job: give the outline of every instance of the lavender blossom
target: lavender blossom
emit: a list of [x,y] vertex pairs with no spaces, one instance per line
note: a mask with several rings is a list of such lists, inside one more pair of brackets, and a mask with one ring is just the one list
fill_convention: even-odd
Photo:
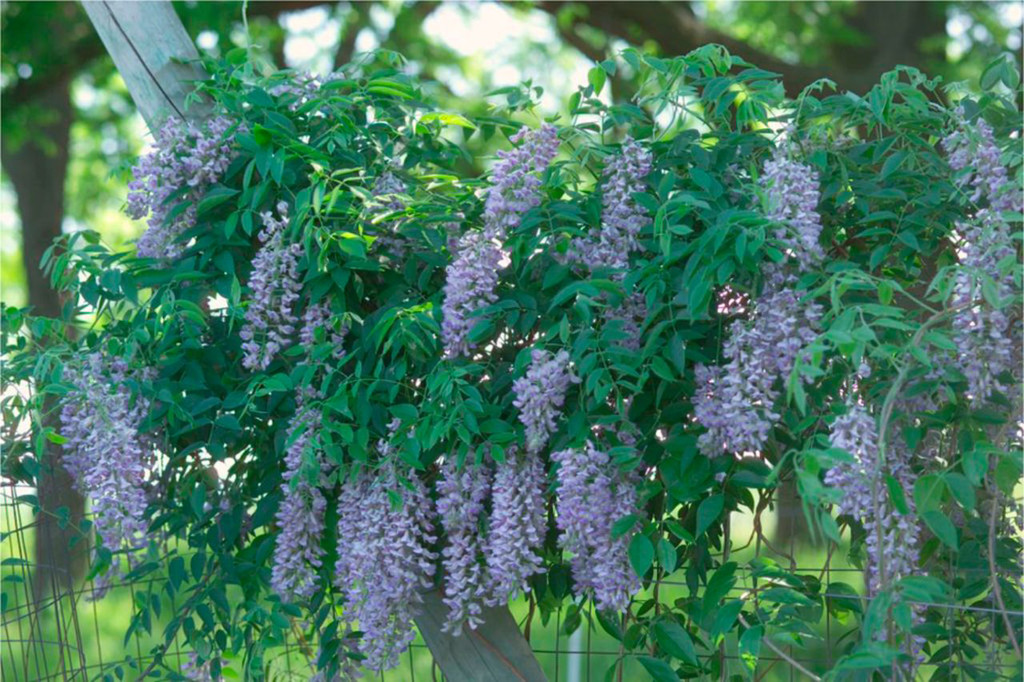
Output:
[[629,255],[638,249],[638,233],[648,222],[646,210],[633,199],[633,195],[644,191],[644,178],[650,173],[653,158],[651,153],[631,138],[627,138],[623,144],[620,153],[609,162],[604,171],[605,178],[602,202],[602,220],[600,229],[576,243],[569,253],[569,259],[582,263],[589,269],[604,268],[627,269]]
[[245,325],[240,333],[243,343],[243,366],[250,370],[264,370],[270,365],[277,353],[290,345],[298,320],[293,310],[302,286],[298,274],[298,261],[302,253],[302,245],[298,243],[289,244],[285,242],[285,229],[288,223],[288,206],[281,201],[276,207],[280,220],[267,211],[260,214],[265,227],[258,235],[263,245],[253,260],[253,269],[249,284],[252,294],[245,317]]
[[564,349],[553,356],[550,352],[534,348],[531,354],[531,363],[525,375],[514,382],[513,389],[516,396],[513,404],[520,412],[519,418],[525,427],[527,452],[537,453],[546,445],[551,434],[557,430],[557,419],[561,413],[567,391],[572,383],[579,383],[580,379],[573,374],[569,367],[570,357]]
[[[957,225],[963,239],[961,268],[956,277],[952,303],[957,309],[953,322],[954,337],[957,343],[957,366],[967,379],[969,397],[976,403],[984,402],[994,391],[1004,388],[1000,375],[1019,368],[1019,351],[1015,352],[1013,335],[1016,331],[1004,306],[1020,294],[1011,271],[1001,268],[1001,263],[1015,262],[1017,255],[1004,214],[1019,215],[1023,209],[1021,188],[1009,180],[1007,170],[1000,161],[1000,152],[995,143],[991,127],[981,118],[970,129],[964,123],[942,142],[949,153],[949,163],[956,170],[971,169],[970,173],[960,179],[960,185],[972,188],[971,202],[986,204],[969,221]],[[986,280],[991,282],[992,291],[1001,304],[994,305],[983,296],[982,287]]]
[[642,338],[642,328],[648,314],[645,297],[640,293],[634,293],[625,297],[620,305],[614,308],[606,308],[604,312],[606,324],[616,324],[624,337],[617,343],[624,349],[635,352],[640,350]]
[[[156,135],[154,152],[140,158],[133,170],[133,179],[129,184],[126,212],[133,219],[148,218],[148,227],[137,243],[138,256],[145,258],[175,258],[181,254],[184,247],[179,241],[180,236],[195,224],[197,204],[208,187],[219,180],[232,159],[232,140],[226,136],[233,124],[228,118],[216,117],[202,126],[170,118]],[[181,201],[188,204],[184,211],[175,209]]]
[[[338,558],[335,569],[335,583],[345,596],[344,619],[350,624],[356,623],[363,634],[358,649],[366,657],[365,665],[374,670],[394,667],[415,636],[413,620],[422,602],[421,590],[430,587],[437,556],[428,549],[436,539],[432,522],[432,506],[425,490],[414,471],[410,473],[408,486],[401,485],[394,469],[389,465],[374,479],[364,475],[343,484],[338,503]],[[391,499],[402,500],[400,504],[393,504]]]
[[483,232],[468,232],[458,242],[454,261],[446,268],[445,298],[442,307],[442,338],[447,358],[467,356],[474,347],[467,338],[475,322],[474,313],[498,299],[495,291],[502,254],[501,245],[508,230],[517,225],[523,214],[540,204],[540,177],[556,154],[558,142],[556,129],[548,124],[535,131],[524,128],[511,138],[513,143],[522,143],[518,148],[497,152],[500,159],[494,168],[485,204]]
[[[867,558],[866,568],[868,592],[872,597],[882,589],[881,576],[883,569],[889,585],[917,570],[919,533],[913,502],[913,475],[909,466],[909,455],[895,438],[887,454],[885,468],[879,460],[878,435],[875,419],[862,407],[854,405],[833,423],[830,436],[832,445],[852,455],[854,461],[838,463],[825,474],[825,484],[843,492],[837,505],[838,511],[859,521],[865,529]],[[902,514],[894,508],[888,492],[886,476],[891,474],[905,491],[903,496],[909,508],[909,514]]]
[[516,227],[524,214],[540,204],[541,176],[557,154],[559,141],[556,127],[546,124],[536,131],[523,126],[511,139],[512,144],[521,144],[511,150],[497,152],[499,160],[494,166],[491,179],[492,185],[487,194],[484,212],[484,233],[487,239],[503,241],[508,231]]
[[699,390],[693,399],[696,420],[708,430],[699,437],[699,448],[709,456],[717,456],[725,452],[740,453],[760,450],[780,416],[775,407],[779,392],[776,384],[788,376],[804,347],[814,339],[821,312],[817,304],[802,304],[794,291],[786,286],[784,280],[771,284],[755,305],[751,320],[735,322],[722,352],[729,362],[723,366],[712,367],[696,366],[695,377]]
[[475,345],[470,342],[468,336],[473,326],[482,319],[473,313],[497,300],[496,291],[501,251],[499,246],[479,232],[469,232],[461,238],[455,259],[447,268],[442,309],[442,336],[446,357],[453,358],[468,355]]
[[443,631],[458,636],[466,626],[473,630],[481,623],[482,603],[487,596],[484,581],[484,565],[481,559],[480,519],[489,489],[489,471],[485,466],[467,466],[459,473],[453,460],[448,460],[442,468],[441,479],[437,486],[438,494],[437,511],[448,541],[442,552],[443,556],[442,564],[445,572],[445,595],[442,601],[449,609]]
[[639,512],[636,485],[631,477],[620,472],[608,456],[588,442],[584,450],[570,449],[552,454],[552,460],[558,464],[557,521],[560,548],[571,554],[570,563],[578,594],[591,596],[600,610],[618,612],[625,611],[631,598],[641,587],[628,559],[628,544],[632,533],[628,532],[616,538],[612,538],[612,527],[619,519]]
[[1017,215],[1021,212],[1024,199],[1020,186],[1009,179],[1007,169],[1001,161],[1001,153],[995,141],[992,128],[984,119],[978,118],[971,126],[961,120],[956,130],[944,139],[942,144],[949,155],[948,160],[951,167],[957,171],[971,170],[957,182],[961,187],[968,186],[973,190],[970,200],[975,203],[986,202],[996,214],[1010,213]]
[[311,355],[316,343],[316,334],[318,329],[325,329],[325,341],[332,346],[332,358],[339,359],[345,355],[344,341],[349,329],[343,325],[339,327],[332,316],[329,304],[325,300],[307,306],[299,334],[299,343],[304,349],[307,355]]
[[325,465],[321,453],[314,449],[314,435],[322,426],[322,416],[319,410],[301,402],[286,439],[291,442],[285,457],[285,483],[282,487],[283,497],[276,518],[280,530],[275,547],[271,581],[271,588],[287,601],[304,601],[313,597],[319,589],[317,575],[322,566],[324,553],[322,541],[325,524],[326,500],[320,488],[321,472]]
[[506,454],[505,461],[497,465],[492,491],[493,512],[484,551],[487,565],[486,595],[485,602],[489,607],[507,604],[518,592],[527,590],[527,579],[543,570],[540,552],[546,532],[546,520],[544,492],[546,487],[546,477],[540,457],[533,453],[522,453],[512,450]]
[[809,270],[821,263],[825,254],[820,244],[821,220],[816,208],[820,200],[819,175],[811,166],[795,161],[787,144],[776,148],[771,159],[766,162],[759,182],[766,191],[767,217],[778,225],[775,235],[790,256],[796,260],[801,271]]
[[[148,402],[133,395],[127,381],[146,377],[134,375],[123,360],[106,358],[97,351],[84,357],[80,365],[66,365],[64,379],[74,387],[62,398],[62,412],[64,463],[73,480],[76,489],[91,500],[93,525],[104,546],[114,553],[110,574],[118,574],[123,553],[131,554],[147,545],[147,493],[153,457],[139,430],[149,408]],[[96,595],[101,597],[106,587],[101,584]]]

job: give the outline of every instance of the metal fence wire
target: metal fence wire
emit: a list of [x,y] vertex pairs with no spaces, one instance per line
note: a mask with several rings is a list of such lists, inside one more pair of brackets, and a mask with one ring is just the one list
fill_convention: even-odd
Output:
[[[180,632],[166,648],[161,666],[153,665],[153,651],[162,641],[164,627],[177,611],[177,605],[162,586],[165,579],[148,577],[120,582],[100,599],[93,599],[96,587],[92,581],[82,581],[70,588],[54,571],[52,583],[34,593],[34,538],[38,506],[33,489],[0,478],[0,583],[2,587],[2,641],[0,645],[0,670],[3,682],[55,680],[137,679],[148,669],[160,670],[162,679],[183,679],[195,658]],[[650,679],[642,667],[601,624],[591,608],[578,609],[570,601],[544,619],[536,607],[522,599],[510,606],[547,678],[555,682],[625,681]],[[751,670],[730,637],[712,654],[724,663],[721,679],[792,681],[812,679],[830,670],[840,654],[858,640],[859,625],[856,618],[838,616],[817,603],[820,614],[816,628],[787,632],[779,628],[763,640],[755,670]],[[827,552],[822,548],[801,548],[792,537],[785,552],[757,540],[720,558],[738,561],[741,567],[752,558],[775,561],[800,577],[821,582],[823,598],[850,599],[849,592],[829,594],[827,587],[842,582],[859,589],[863,583],[861,571],[847,562],[845,548]],[[283,643],[266,657],[265,672],[268,680],[309,680],[314,673],[310,642],[293,640]],[[382,673],[364,671],[364,679],[407,682],[445,680],[421,637],[417,637],[396,668]],[[154,611],[162,622],[150,622],[126,637],[138,600],[155,598],[164,602]],[[1008,678],[1020,672],[1020,662],[991,655],[984,663],[971,662],[978,669]],[[754,597],[766,583],[740,568],[732,596]],[[684,581],[666,579],[656,585],[661,603],[690,595]],[[947,666],[943,679],[964,679],[952,655],[944,663],[922,666],[920,676],[927,679]],[[224,658],[225,679],[244,679],[242,659]],[[929,604],[956,619],[958,611],[979,608],[965,605]],[[732,529],[742,528],[745,521],[758,529],[750,537],[760,537],[761,520],[734,518]]]

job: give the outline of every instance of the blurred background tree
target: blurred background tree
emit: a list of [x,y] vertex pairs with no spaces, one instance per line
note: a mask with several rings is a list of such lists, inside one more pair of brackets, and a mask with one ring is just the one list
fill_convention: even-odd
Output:
[[[810,1],[790,2],[517,2],[499,3],[385,2],[184,2],[174,3],[199,48],[216,54],[247,44],[269,63],[326,73],[351,60],[359,52],[379,47],[400,51],[409,59],[409,69],[435,82],[440,101],[459,99],[461,111],[487,112],[486,92],[526,80],[546,90],[545,113],[554,114],[594,63],[630,44],[662,56],[680,54],[714,41],[761,67],[782,74],[790,95],[825,77],[841,90],[864,91],[895,64],[912,65],[951,81],[979,77],[985,64],[1002,51],[1021,54],[1022,3]],[[0,192],[0,297],[6,305],[30,305],[40,314],[57,316],[62,305],[38,267],[44,251],[61,232],[87,225],[113,244],[126,243],[142,230],[120,213],[129,165],[145,144],[145,127],[82,9],[75,3],[9,1],[0,5],[0,93],[3,103]],[[40,516],[37,566],[54,568],[62,575],[79,575],[83,563],[67,556],[66,534],[51,517]],[[69,507],[73,519],[81,518],[82,503],[57,465],[39,493],[43,508]],[[776,537],[786,541],[801,537],[799,507],[783,487]],[[618,101],[632,95],[627,80],[614,80],[605,93]],[[53,577],[44,570],[37,578],[47,585]]]

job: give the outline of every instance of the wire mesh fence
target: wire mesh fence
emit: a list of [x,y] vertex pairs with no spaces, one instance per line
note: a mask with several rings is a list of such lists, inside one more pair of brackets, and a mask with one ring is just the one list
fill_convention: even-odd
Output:
[[[2,632],[0,673],[5,682],[43,680],[139,679],[157,671],[164,679],[204,679],[193,671],[194,658],[180,630],[169,643],[163,641],[163,628],[179,610],[172,591],[163,590],[166,578],[152,577],[121,581],[99,600],[93,580],[83,580],[71,588],[52,571],[50,585],[35,586],[34,539],[38,505],[32,489],[4,480],[0,484],[0,582],[2,586]],[[749,526],[750,542],[737,541],[716,558],[738,562],[737,579],[728,594],[755,605],[778,582],[752,569],[752,565],[774,566],[805,582],[820,600],[788,605],[784,608],[816,610],[817,618],[806,618],[806,611],[788,628],[785,618],[777,619],[765,638],[755,662],[729,637],[712,649],[726,680],[732,677],[780,682],[813,679],[830,670],[837,658],[860,636],[858,619],[832,606],[848,604],[863,587],[862,571],[849,563],[843,548],[802,547],[793,536],[784,550],[761,541],[763,518],[738,518],[730,524],[738,539]],[[589,604],[579,608],[570,601],[544,617],[537,605],[522,598],[510,606],[547,678],[557,682],[648,680],[646,671],[621,641],[631,639],[630,622],[602,622]],[[304,623],[295,622],[293,639],[280,643],[266,659],[264,669],[268,680],[309,680],[315,672],[315,646],[303,639]],[[364,671],[364,678],[389,682],[446,679],[418,634],[396,668],[382,673]],[[658,603],[684,602],[692,595],[684,579],[662,579],[638,597],[638,603],[653,595]],[[969,669],[1009,678],[1020,672],[1020,662],[995,655],[975,655]],[[965,659],[948,656],[944,661],[925,663],[919,668],[918,677],[964,678]],[[924,604],[936,623],[957,618],[959,612],[986,609],[965,604]],[[239,658],[224,658],[225,677],[243,678],[245,662]],[[135,607],[146,600],[161,602],[151,611],[150,622],[137,623]],[[817,627],[796,625],[811,620]]]

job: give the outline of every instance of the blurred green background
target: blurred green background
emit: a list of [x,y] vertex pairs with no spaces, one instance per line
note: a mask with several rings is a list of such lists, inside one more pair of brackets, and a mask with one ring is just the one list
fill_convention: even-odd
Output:
[[[735,54],[782,75],[790,95],[824,77],[841,90],[864,91],[895,64],[913,65],[950,82],[978,80],[985,65],[1002,52],[1020,59],[1024,5],[1020,2],[579,2],[296,2],[175,2],[176,9],[201,50],[217,55],[247,43],[262,62],[325,74],[362,51],[387,47],[408,57],[410,70],[430,82],[443,107],[470,113],[486,113],[490,90],[528,80],[544,89],[544,114],[562,113],[568,95],[585,82],[589,66],[630,44],[659,55],[680,55],[710,41],[724,44]],[[5,2],[0,5],[0,162],[0,303],[32,306],[39,315],[58,315],[60,302],[37,267],[43,252],[61,232],[93,228],[112,246],[127,246],[143,229],[120,213],[132,162],[152,139],[80,6],[73,2]],[[45,556],[33,546],[36,525],[53,522],[8,498],[33,491],[7,488],[2,501],[0,553],[5,584],[3,670],[15,679],[39,679],[61,663],[54,647],[29,661],[19,640],[35,626],[53,641],[74,639],[92,662],[120,660],[128,653],[143,653],[159,634],[125,645],[123,635],[139,588],[122,588],[95,605],[81,601],[46,607],[49,621],[32,625],[32,565],[64,565],[80,573],[83,567],[65,556]],[[538,654],[551,679],[602,679],[615,653],[586,657],[580,678],[566,677],[574,659],[563,652],[570,646],[617,652],[617,644],[598,627],[585,627],[575,643],[557,634],[558,619],[543,627],[535,617],[531,642]],[[783,488],[776,507],[763,519],[777,545],[794,549],[800,565],[815,569],[826,564],[824,550],[809,544],[793,490]],[[847,631],[838,621],[823,621],[823,628],[802,652],[821,671]],[[386,679],[432,679],[429,653],[415,647],[406,662]],[[309,677],[298,653],[280,664],[280,679]],[[83,502],[66,486],[50,492],[77,517]],[[632,83],[617,79],[602,94],[617,101],[630,99]],[[59,622],[75,614],[82,631],[60,635]],[[788,666],[780,666],[764,679],[800,679]],[[748,535],[754,519],[736,518],[736,537]],[[832,556],[832,570],[849,568],[846,556]],[[860,575],[852,571],[844,580],[858,587]],[[526,616],[525,603],[512,608],[520,620]],[[752,548],[733,557],[750,558]]]

